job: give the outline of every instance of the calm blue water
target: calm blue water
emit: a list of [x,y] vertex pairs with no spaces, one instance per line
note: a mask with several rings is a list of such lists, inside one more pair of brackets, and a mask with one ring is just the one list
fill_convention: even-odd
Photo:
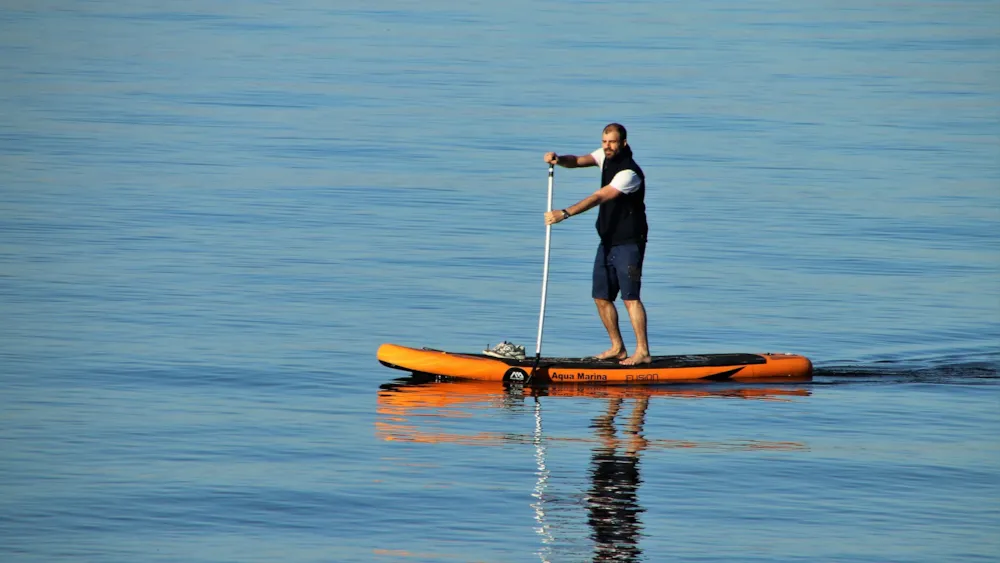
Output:
[[[95,0],[86,2],[4,2],[0,19],[0,560],[21,562],[644,561],[928,562],[1000,560],[1000,78],[997,2],[521,2],[263,2]],[[648,177],[651,232],[644,287],[653,353],[789,351],[809,355],[819,369],[815,383],[778,386],[697,385],[622,391],[564,388],[533,397],[470,384],[405,381],[374,359],[380,342],[473,351],[506,338],[534,348],[542,266],[547,150],[578,154],[598,148],[602,126],[620,120]],[[587,356],[607,346],[589,295],[593,219],[583,216],[554,228],[544,352],[551,355]],[[557,170],[555,205],[565,207],[597,189],[593,170]]]

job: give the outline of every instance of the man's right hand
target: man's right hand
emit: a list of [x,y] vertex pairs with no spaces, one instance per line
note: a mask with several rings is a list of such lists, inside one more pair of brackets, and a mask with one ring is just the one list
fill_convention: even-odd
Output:
[[558,155],[554,152],[546,152],[543,159],[547,163],[553,165],[558,164]]

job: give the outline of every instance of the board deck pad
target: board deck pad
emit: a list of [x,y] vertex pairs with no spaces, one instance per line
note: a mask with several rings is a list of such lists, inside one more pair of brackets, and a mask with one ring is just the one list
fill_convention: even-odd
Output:
[[[741,365],[763,364],[767,361],[765,357],[757,354],[739,353],[729,353],[725,354],[651,356],[651,363],[634,366],[622,365],[619,361],[610,359],[600,360],[593,357],[540,357],[538,366],[557,366],[567,368],[587,368],[592,367],[604,369],[632,369],[644,367],[655,368],[714,367]],[[535,358],[530,356],[523,359],[491,356],[486,354],[461,354],[463,355],[503,361],[511,366],[528,367],[534,366]],[[444,353],[450,353],[432,348],[423,348],[423,350]]]

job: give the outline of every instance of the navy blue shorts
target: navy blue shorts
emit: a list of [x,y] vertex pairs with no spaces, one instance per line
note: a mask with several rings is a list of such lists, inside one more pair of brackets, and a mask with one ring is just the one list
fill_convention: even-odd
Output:
[[623,300],[639,300],[640,296],[642,267],[645,249],[645,243],[631,243],[607,247],[603,244],[599,245],[594,263],[592,293],[592,298],[614,301],[620,292]]

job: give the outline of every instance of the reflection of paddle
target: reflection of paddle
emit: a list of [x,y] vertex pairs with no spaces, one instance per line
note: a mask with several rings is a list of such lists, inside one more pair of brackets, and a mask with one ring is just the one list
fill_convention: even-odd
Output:
[[[536,343],[536,353],[531,372],[528,376],[526,383],[531,381],[537,369],[540,362],[545,311],[547,293],[548,273],[551,237],[551,225],[547,223],[546,228],[543,267],[543,274],[541,294],[541,302],[537,336]],[[554,165],[550,163],[548,174],[548,187],[546,211],[551,211],[553,198]]]
[[531,505],[535,512],[535,518],[538,525],[536,531],[540,537],[543,545],[538,554],[542,561],[549,561],[549,555],[551,551],[551,544],[556,541],[546,520],[545,507],[545,498],[549,475],[545,457],[546,448],[543,442],[541,404],[537,396],[535,396],[535,429],[532,441],[535,447],[535,456],[538,478],[532,495],[537,501]]

